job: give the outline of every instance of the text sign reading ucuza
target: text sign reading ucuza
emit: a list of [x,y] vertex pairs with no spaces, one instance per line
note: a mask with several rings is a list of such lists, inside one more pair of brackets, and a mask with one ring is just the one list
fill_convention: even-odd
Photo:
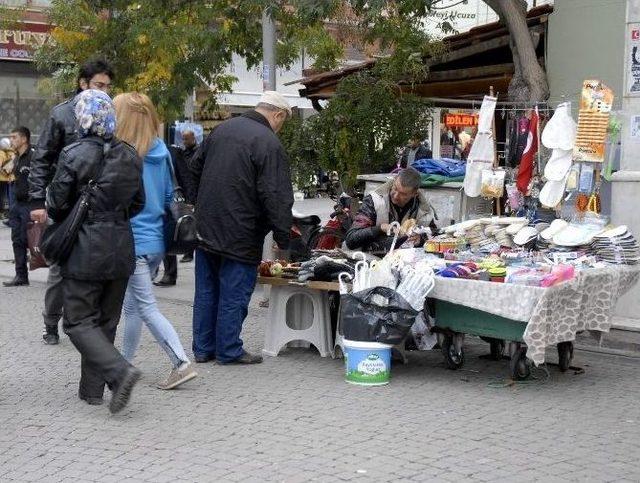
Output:
[[50,34],[51,26],[46,24],[23,22],[12,29],[0,29],[0,59],[9,60],[19,60],[28,61],[32,60],[34,51],[39,47],[51,41],[51,36]]

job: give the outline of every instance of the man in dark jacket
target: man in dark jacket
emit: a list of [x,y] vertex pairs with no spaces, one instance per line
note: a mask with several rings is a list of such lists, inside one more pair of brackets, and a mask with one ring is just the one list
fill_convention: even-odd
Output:
[[[189,167],[192,159],[198,147],[195,135],[192,130],[184,130],[182,134],[183,147],[173,145],[169,148],[171,156],[172,162],[178,183],[182,189],[186,202],[195,205],[197,193],[197,184],[193,173]],[[177,267],[177,257],[174,255],[166,255],[163,260],[164,271],[163,276],[160,280],[154,282],[154,285],[161,287],[175,286],[178,272]],[[182,256],[181,263],[187,263],[193,261],[193,253],[189,253]]]
[[12,147],[16,153],[14,161],[14,175],[15,179],[13,190],[15,201],[11,206],[9,218],[14,256],[15,270],[16,275],[14,279],[3,283],[4,287],[29,285],[27,261],[27,251],[28,247],[27,236],[27,225],[30,219],[30,210],[28,202],[28,179],[31,162],[34,152],[30,144],[30,132],[28,128],[22,126],[14,129],[10,134]]
[[[64,147],[77,140],[76,121],[72,97],[66,101],[52,108],[51,112],[38,141],[36,152],[31,164],[31,170],[29,176],[29,193],[31,208],[31,219],[43,223],[47,221],[45,206],[46,190],[55,173],[59,155]],[[59,265],[51,265],[49,269],[43,314],[45,327],[43,338],[45,343],[51,345],[59,343],[58,323],[62,315],[62,280]],[[87,89],[97,89],[109,93],[114,75],[111,66],[106,62],[98,60],[88,62],[81,66],[77,81],[77,94]]]
[[[429,227],[433,230],[438,229],[435,225],[436,214],[427,199],[419,190],[421,183],[420,173],[413,168],[408,168],[401,171],[397,177],[387,182],[365,197],[352,225],[347,233],[345,241],[348,248],[352,250],[374,251],[378,252],[390,250],[394,237],[390,230],[390,224],[394,222],[403,223],[409,220],[415,220],[415,226]],[[424,241],[425,236],[415,236],[412,240],[415,246]],[[399,246],[407,240],[407,236],[398,237],[397,242]]]
[[292,219],[293,195],[289,167],[283,147],[276,134],[292,111],[284,97],[273,91],[266,91],[255,109],[221,124],[207,138],[193,159],[192,168],[199,182],[196,210],[197,226],[202,240],[201,247],[196,250],[196,288],[193,319],[193,352],[197,363],[215,359],[221,363],[236,363],[249,364],[262,362],[262,357],[245,352],[240,335],[250,299],[254,289],[265,236],[271,231],[280,249],[287,250]]
[[408,144],[402,152],[400,160],[399,167],[404,168],[410,167],[416,161],[422,159],[428,159],[432,158],[432,151],[425,145],[420,142],[420,135],[416,134],[410,139]]

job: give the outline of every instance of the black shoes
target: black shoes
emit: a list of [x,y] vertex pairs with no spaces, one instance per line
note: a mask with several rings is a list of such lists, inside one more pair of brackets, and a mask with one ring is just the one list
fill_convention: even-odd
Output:
[[180,259],[180,263],[187,263],[192,262],[194,258],[193,255],[185,255]]
[[156,286],[162,287],[175,286],[176,284],[176,280],[171,280],[163,278],[159,281],[155,281],[152,283]]
[[83,394],[78,393],[78,397],[89,405],[95,406],[104,404],[104,401],[102,397],[88,397],[81,395]]
[[258,364],[263,362],[263,357],[260,355],[255,355],[245,351],[238,359],[229,362],[221,363],[225,365],[227,364],[231,365],[232,364]]
[[109,407],[110,412],[113,414],[120,412],[126,406],[129,401],[133,388],[140,378],[142,373],[137,369],[133,367],[127,368],[127,370],[121,382],[113,392]]
[[59,337],[58,332],[56,327],[45,326],[45,331],[43,334],[43,339],[45,344],[50,345],[57,345],[59,342]]
[[206,363],[215,360],[215,355],[213,356],[194,356],[194,359],[196,363]]
[[3,286],[8,287],[25,286],[29,286],[29,282],[28,278],[15,276],[11,281],[3,282]]

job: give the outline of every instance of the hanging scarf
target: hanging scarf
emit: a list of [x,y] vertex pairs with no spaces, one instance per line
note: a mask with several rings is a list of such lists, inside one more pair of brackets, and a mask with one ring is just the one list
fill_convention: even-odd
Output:
[[537,106],[532,113],[529,125],[529,132],[527,140],[527,144],[522,155],[516,183],[518,190],[525,195],[527,194],[529,184],[533,174],[534,161],[538,148],[538,138],[537,134],[539,117],[538,116],[538,111]]

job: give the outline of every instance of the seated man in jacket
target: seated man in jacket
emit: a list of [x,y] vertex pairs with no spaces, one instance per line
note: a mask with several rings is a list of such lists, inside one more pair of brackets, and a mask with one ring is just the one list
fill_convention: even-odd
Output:
[[[408,220],[415,220],[415,226],[431,227],[435,231],[435,225],[434,221],[437,217],[435,212],[426,198],[419,190],[421,179],[419,172],[411,167],[401,171],[396,178],[387,182],[365,197],[352,225],[346,236],[346,244],[349,249],[353,250],[357,249],[367,251],[388,251],[393,241],[393,234],[387,235],[391,223],[396,221],[402,224]],[[400,236],[397,242],[398,247],[407,240],[407,236]],[[418,245],[422,240],[420,236],[412,237],[414,244]]]

